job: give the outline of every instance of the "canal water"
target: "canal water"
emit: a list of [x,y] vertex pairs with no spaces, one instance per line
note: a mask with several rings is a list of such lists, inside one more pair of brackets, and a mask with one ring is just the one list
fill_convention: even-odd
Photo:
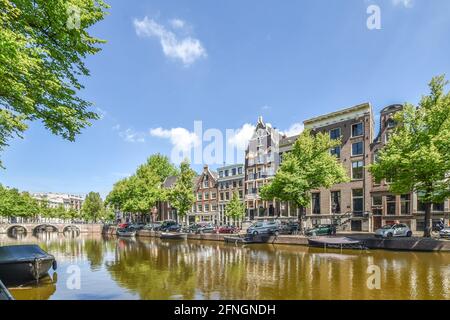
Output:
[[0,234],[0,245],[36,243],[55,256],[58,262],[58,269],[40,282],[10,287],[11,294],[17,299],[264,299],[390,299],[450,299],[450,253],[428,253],[381,251],[346,251],[318,249],[299,246],[263,245],[236,246],[217,242],[185,241],[171,241],[148,238],[142,239],[118,239],[113,237],[67,234],[46,233],[37,235],[13,238]]

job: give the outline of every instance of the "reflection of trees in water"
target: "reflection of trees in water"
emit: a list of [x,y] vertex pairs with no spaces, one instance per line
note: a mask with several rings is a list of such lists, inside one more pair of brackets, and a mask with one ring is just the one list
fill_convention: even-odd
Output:
[[[403,299],[448,298],[448,282],[441,266],[448,265],[450,256],[446,254],[416,253],[377,251],[370,252],[354,251],[325,251],[321,249],[310,249],[303,247],[261,246],[238,247],[216,243],[185,242],[151,240],[124,243],[118,246],[116,262],[107,265],[112,275],[121,285],[137,293],[144,299],[164,299],[177,297],[187,299],[197,298],[248,299]],[[377,265],[381,268],[382,290],[369,290],[366,283],[369,276],[367,272],[368,265]]]

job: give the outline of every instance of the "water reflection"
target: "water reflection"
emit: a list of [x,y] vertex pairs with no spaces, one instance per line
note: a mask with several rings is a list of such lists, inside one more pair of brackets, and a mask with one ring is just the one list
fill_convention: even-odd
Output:
[[[59,273],[64,279],[59,280],[55,292],[51,294],[51,299],[137,299],[348,299],[449,299],[450,254],[377,251],[336,251],[293,246],[256,245],[245,247],[238,247],[217,242],[192,242],[151,239],[122,239],[83,235],[72,238],[52,234],[45,238],[27,237],[23,239],[0,238],[0,242],[38,242],[46,250],[56,256],[60,266]],[[70,291],[65,286],[65,267],[75,264],[81,268],[83,285],[81,291]],[[378,265],[381,271],[382,290],[370,290],[367,286],[367,268],[371,265]],[[29,297],[33,298],[31,287]],[[25,293],[21,298],[27,298]]]

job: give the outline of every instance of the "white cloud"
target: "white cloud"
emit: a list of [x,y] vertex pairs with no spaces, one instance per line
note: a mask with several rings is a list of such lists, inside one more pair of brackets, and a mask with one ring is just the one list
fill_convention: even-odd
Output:
[[150,135],[161,138],[170,139],[170,141],[175,148],[183,152],[189,152],[194,147],[200,144],[201,140],[194,132],[191,132],[184,128],[176,128],[168,129],[156,128],[150,130]]
[[289,137],[297,135],[299,135],[302,131],[303,133],[304,127],[303,123],[295,123],[291,125],[288,130],[280,132],[283,134]]
[[[168,57],[180,60],[186,66],[187,66],[193,63],[198,59],[207,57],[207,53],[200,40],[187,36],[180,38],[173,32],[169,30],[164,26],[145,16],[142,20],[135,19],[134,24],[135,30],[138,36],[151,38],[154,37],[159,39],[164,54]],[[179,26],[182,24],[184,27],[184,21],[176,19],[173,20],[178,22],[171,22],[172,28],[175,25]]]
[[247,146],[249,141],[254,133],[255,127],[254,125],[247,123],[240,127],[242,128],[237,129],[235,135],[229,138],[227,143],[234,147],[235,147],[239,150],[245,150]]
[[120,132],[119,131],[119,135],[124,141],[132,143],[144,143],[145,141],[145,133],[135,131],[134,129],[129,128],[125,130]]
[[392,0],[392,3],[396,6],[400,5],[406,7],[404,8],[409,8],[413,6],[413,0]]
[[177,18],[169,20],[169,22],[173,29],[182,29],[184,28],[186,24],[185,21],[184,21],[180,19],[175,19]]

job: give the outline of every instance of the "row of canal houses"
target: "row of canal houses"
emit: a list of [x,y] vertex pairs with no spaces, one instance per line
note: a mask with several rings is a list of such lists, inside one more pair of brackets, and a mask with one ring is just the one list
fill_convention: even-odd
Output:
[[[342,145],[329,151],[339,158],[351,178],[350,182],[335,185],[329,189],[312,190],[311,205],[302,212],[290,203],[275,201],[263,201],[259,194],[262,187],[270,182],[282,162],[284,154],[290,152],[298,136],[285,136],[269,124],[259,117],[252,137],[245,152],[245,163],[223,166],[214,171],[205,165],[201,174],[195,178],[195,191],[196,201],[187,218],[188,222],[209,221],[218,224],[230,223],[225,214],[227,204],[235,192],[245,204],[246,212],[244,220],[248,221],[277,219],[282,220],[301,220],[306,228],[321,224],[336,224],[341,230],[370,232],[387,223],[406,223],[413,231],[422,231],[424,227],[424,208],[415,193],[396,195],[388,192],[388,181],[375,181],[366,167],[375,160],[377,153],[387,142],[390,134],[395,125],[393,115],[401,109],[403,105],[391,105],[381,110],[378,135],[374,136],[374,115],[370,103],[365,103],[304,121],[304,127],[315,132],[328,132],[333,140],[341,138]],[[432,205],[432,220],[433,224],[443,217],[448,222],[450,207],[449,201]],[[177,219],[176,210],[170,207],[170,202],[159,203],[158,209],[161,219]],[[176,177],[169,177],[163,186],[170,189],[176,181]]]

